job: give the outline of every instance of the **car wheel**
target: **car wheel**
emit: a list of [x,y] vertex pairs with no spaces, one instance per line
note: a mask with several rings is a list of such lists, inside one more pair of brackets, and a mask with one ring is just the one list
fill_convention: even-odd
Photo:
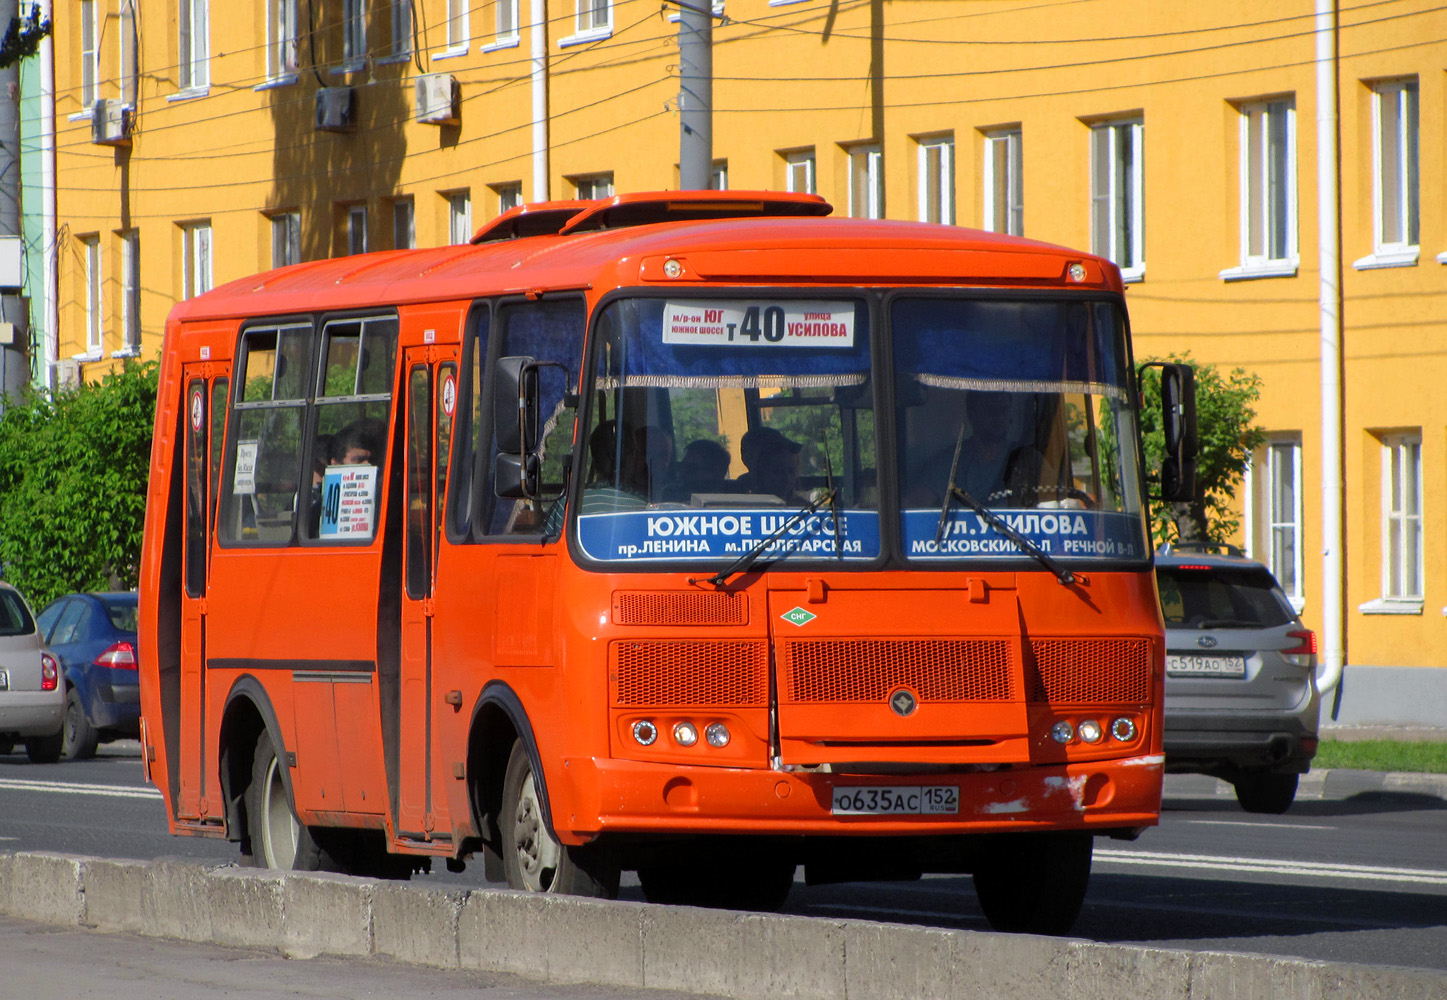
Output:
[[504,873],[510,888],[533,892],[612,898],[617,894],[619,871],[607,856],[596,851],[563,845],[555,838],[544,813],[529,754],[520,740],[512,748],[504,779],[499,825]]
[[1238,802],[1246,812],[1262,814],[1280,814],[1286,812],[1293,803],[1299,781],[1299,775],[1294,773],[1253,772],[1238,777],[1233,782]]
[[51,737],[29,740],[25,744],[27,756],[32,763],[54,763],[60,760],[62,751],[63,733],[58,733]]
[[98,743],[98,733],[89,723],[78,693],[72,688],[67,695],[62,735],[63,739],[62,753],[65,758],[73,760],[88,759],[95,755]]
[[263,730],[256,744],[251,781],[245,793],[247,824],[252,849],[251,858],[256,867],[286,870],[314,871],[322,868],[322,855],[306,826],[300,824],[294,813],[281,764],[269,734]]
[[1087,888],[1093,853],[1093,836],[1083,833],[1001,834],[980,861],[972,878],[980,906],[991,927],[996,931],[1057,935],[1067,934],[1079,914]]
[[794,862],[775,862],[751,863],[747,869],[730,866],[677,866],[640,868],[637,873],[645,898],[651,903],[699,906],[710,908],[776,912],[784,906],[793,884],[796,868]]

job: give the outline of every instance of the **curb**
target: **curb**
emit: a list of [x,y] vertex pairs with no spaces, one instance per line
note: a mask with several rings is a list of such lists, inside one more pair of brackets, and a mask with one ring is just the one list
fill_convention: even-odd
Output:
[[[1412,772],[1382,772],[1342,769],[1320,769],[1301,775],[1297,795],[1298,799],[1341,800],[1361,794],[1384,793],[1427,796],[1447,800],[1447,774]],[[1163,794],[1167,797],[1199,797],[1203,795],[1234,798],[1234,789],[1228,781],[1203,775],[1169,774],[1164,779]]]
[[331,956],[376,958],[438,968],[510,973],[548,982],[684,991],[751,1000],[786,996],[798,1000],[916,1000],[920,997],[1105,1000],[1134,996],[1180,1000],[1272,1000],[1283,997],[1347,1000],[1431,1000],[1447,992],[1447,972],[1332,963],[1267,956],[1129,947],[1076,940],[806,917],[745,913],[492,890],[437,890],[347,876],[93,858],[45,852],[0,853],[0,913],[41,923],[196,942],[272,949],[289,957]]

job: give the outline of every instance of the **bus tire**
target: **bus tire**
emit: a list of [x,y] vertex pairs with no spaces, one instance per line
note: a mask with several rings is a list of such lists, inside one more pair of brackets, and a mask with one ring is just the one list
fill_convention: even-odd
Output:
[[617,894],[619,870],[605,852],[585,847],[572,847],[560,844],[549,827],[541,803],[530,757],[521,740],[514,742],[504,776],[502,804],[498,823],[504,873],[509,888],[533,892],[612,898]]
[[992,929],[1005,932],[1063,935],[1071,929],[1081,909],[1088,883],[1094,839],[1089,833],[1068,832],[1060,833],[1028,833],[999,835],[986,851],[972,877],[979,904]]
[[63,725],[63,756],[72,760],[88,759],[95,756],[99,740],[99,734],[89,723],[79,696],[75,689],[71,688],[67,695]]
[[793,862],[762,861],[749,863],[746,868],[728,865],[647,867],[639,868],[637,873],[645,898],[651,903],[698,906],[707,908],[775,912],[784,906],[794,881],[796,866]]
[[256,743],[251,779],[245,794],[247,825],[252,851],[252,862],[256,867],[285,870],[314,871],[322,867],[322,854],[307,828],[298,821],[292,805],[285,774],[269,733],[263,729]]
[[1233,781],[1236,797],[1244,811],[1260,814],[1283,814],[1293,805],[1299,782],[1299,775],[1294,773],[1281,774],[1264,771],[1255,771],[1239,775]]

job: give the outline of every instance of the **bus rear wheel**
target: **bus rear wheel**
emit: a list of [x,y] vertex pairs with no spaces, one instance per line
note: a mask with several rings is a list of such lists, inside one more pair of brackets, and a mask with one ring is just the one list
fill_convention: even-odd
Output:
[[529,754],[521,740],[513,745],[504,777],[502,806],[498,822],[504,873],[509,888],[533,892],[612,898],[617,894],[619,869],[604,852],[584,847],[571,847],[558,842],[547,822]]
[[285,870],[314,871],[322,868],[322,854],[307,828],[298,821],[292,806],[285,775],[275,747],[269,734],[263,730],[256,743],[251,780],[245,795],[248,831],[253,862],[258,867]]
[[1067,934],[1079,914],[1087,888],[1092,859],[1093,837],[1086,833],[1029,833],[1000,835],[987,849],[972,877],[979,904],[991,927],[996,931],[1057,935]]

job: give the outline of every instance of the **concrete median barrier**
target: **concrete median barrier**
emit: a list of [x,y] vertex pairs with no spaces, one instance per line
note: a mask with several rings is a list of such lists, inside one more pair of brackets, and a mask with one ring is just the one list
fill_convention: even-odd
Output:
[[1447,973],[1236,954],[1186,952],[1037,937],[843,920],[730,912],[536,895],[493,889],[461,891],[324,874],[284,873],[167,861],[145,862],[25,852],[0,854],[0,913],[26,920],[189,941],[267,948],[292,957],[368,956],[434,967],[512,973],[543,981],[676,990],[738,998],[817,1000],[916,1000],[921,997],[997,1000],[1068,997],[1072,1000],[1118,1000],[1123,996],[1170,1000],[1434,1000],[1447,996]]

